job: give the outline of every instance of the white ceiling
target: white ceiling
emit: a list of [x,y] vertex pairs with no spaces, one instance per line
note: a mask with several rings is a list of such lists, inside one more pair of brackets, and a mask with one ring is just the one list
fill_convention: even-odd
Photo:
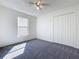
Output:
[[49,12],[50,10],[50,12],[53,11],[66,7],[72,5],[74,5],[79,3],[79,0],[44,0],[45,2],[49,4],[49,6],[43,6],[45,7],[41,10],[40,11],[36,10],[34,6],[29,4],[30,1],[34,1],[32,0],[0,0],[0,4],[5,6],[19,11],[25,13],[29,15],[38,16],[40,16]]

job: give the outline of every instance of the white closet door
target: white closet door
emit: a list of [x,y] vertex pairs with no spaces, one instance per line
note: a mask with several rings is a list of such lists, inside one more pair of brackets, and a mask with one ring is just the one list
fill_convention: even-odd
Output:
[[76,42],[78,50],[79,48],[79,9],[78,7],[77,14],[77,41]]
[[75,13],[70,14],[70,13],[66,14],[65,14],[57,16],[54,17],[54,28],[53,26],[54,30],[54,33],[53,31],[54,35],[54,42],[61,43],[66,45],[75,46],[75,43],[74,45],[76,38],[76,20]]

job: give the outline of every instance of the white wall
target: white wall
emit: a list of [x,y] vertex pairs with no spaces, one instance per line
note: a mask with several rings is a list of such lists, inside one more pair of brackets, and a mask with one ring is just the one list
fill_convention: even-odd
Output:
[[[31,35],[32,37],[31,32],[35,33],[35,32],[34,29],[35,31],[34,27],[35,29],[34,24],[35,24],[33,20],[36,20],[36,18],[32,16],[28,15],[25,14],[11,9],[1,6],[0,7],[0,47],[4,46],[15,43],[23,41],[30,39],[36,38],[33,36],[32,38]],[[30,23],[29,28],[30,30],[31,28],[30,34],[27,36],[23,37],[19,39],[18,37],[17,39],[17,20],[18,16],[21,16],[26,18],[29,19],[29,25]],[[33,27],[32,25],[33,23]],[[33,22],[32,23],[32,21],[33,21]],[[32,31],[32,29],[33,29],[33,30]]]
[[78,9],[79,5],[75,5],[77,6],[73,6],[66,8],[56,11],[50,13],[39,17],[37,20],[37,38],[48,41],[53,42],[55,42],[67,45],[72,46],[78,48],[79,48],[79,7]]

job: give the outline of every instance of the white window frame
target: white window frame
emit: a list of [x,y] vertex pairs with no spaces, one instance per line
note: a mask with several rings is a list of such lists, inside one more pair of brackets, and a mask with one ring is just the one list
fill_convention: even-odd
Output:
[[[18,29],[17,33],[17,37],[23,37],[29,35],[29,20],[27,18],[21,17],[19,15],[17,22],[17,31]],[[25,30],[26,34],[24,32]],[[24,22],[24,23],[23,24],[23,22]],[[26,25],[26,23],[27,23],[27,24]],[[25,28],[25,29],[24,30],[24,28]]]

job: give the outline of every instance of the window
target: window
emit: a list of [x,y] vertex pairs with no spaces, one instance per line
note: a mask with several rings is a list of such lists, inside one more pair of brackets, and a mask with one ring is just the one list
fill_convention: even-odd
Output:
[[18,37],[20,37],[27,36],[29,33],[28,28],[29,30],[28,19],[23,17],[18,17],[18,24],[17,25],[18,31],[17,35],[18,33]]

